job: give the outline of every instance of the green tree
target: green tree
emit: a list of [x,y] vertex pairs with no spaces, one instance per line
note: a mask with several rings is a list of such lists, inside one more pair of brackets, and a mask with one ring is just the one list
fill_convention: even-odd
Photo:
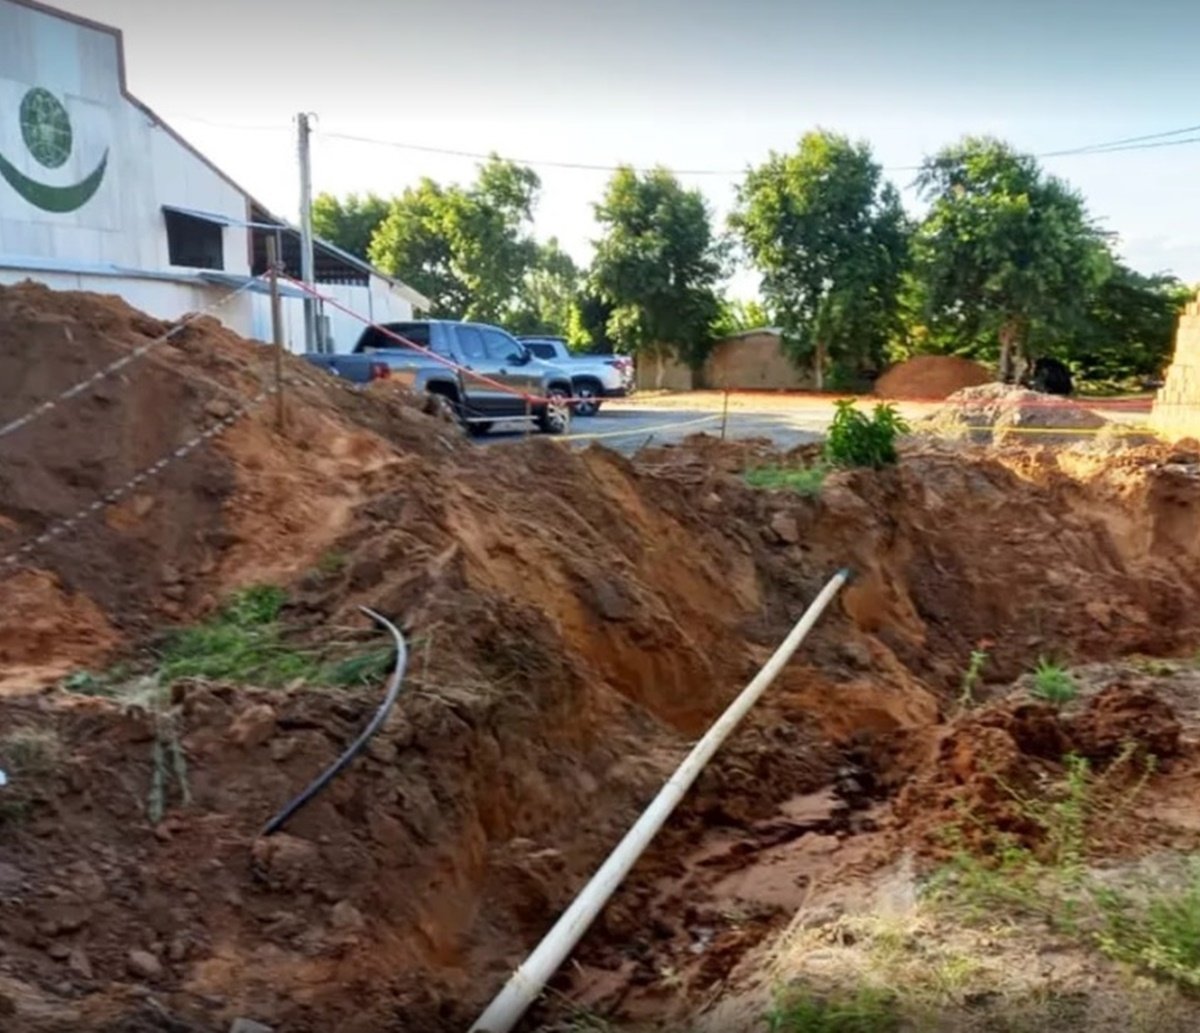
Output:
[[376,229],[386,216],[389,208],[388,202],[375,194],[368,194],[362,197],[352,192],[342,201],[329,193],[322,193],[315,198],[312,208],[313,229],[316,236],[366,261],[371,240]]
[[561,249],[556,239],[552,238],[547,242],[539,246],[535,260],[527,270],[522,287],[519,306],[510,317],[506,325],[512,332],[528,334],[545,333],[563,337],[568,337],[573,307],[582,279],[580,271],[570,256]]
[[538,247],[528,232],[540,182],[533,170],[493,157],[481,167],[475,183],[466,188],[455,185],[444,187],[426,178],[391,202],[388,213],[374,234],[369,252],[371,260],[381,269],[405,281],[434,302],[432,315],[505,324],[519,308],[526,277],[538,258]]
[[940,341],[939,350],[957,350],[951,342],[961,342],[965,349],[984,358],[998,358],[1002,381],[1013,381],[1023,360],[1052,346],[1055,340],[1077,333],[1094,292],[1107,276],[1112,263],[1103,236],[1088,216],[1081,197],[1060,180],[1044,173],[1033,158],[991,138],[968,138],[925,161],[916,183],[929,209],[914,238],[915,288],[925,334]]
[[750,330],[763,328],[771,325],[770,317],[764,305],[758,300],[727,299],[721,299],[717,317],[713,325],[713,335],[717,340]]
[[1170,360],[1177,318],[1183,307],[1194,295],[1193,290],[1173,276],[1165,275],[1144,276],[1116,262],[1111,274],[1092,295],[1082,324],[1078,331],[1046,351],[1068,362],[1086,379],[1119,381],[1131,377],[1159,374]]
[[882,179],[882,171],[867,145],[825,130],[806,133],[793,154],[771,154],[765,164],[749,171],[738,192],[738,204],[730,221],[762,278],[763,296],[785,334],[785,341],[797,361],[811,361],[817,388],[822,389],[830,367],[850,377],[880,366],[884,348],[897,323],[899,288],[907,257],[908,226],[896,189]]
[[609,354],[616,350],[616,342],[608,335],[608,324],[614,308],[611,304],[585,286],[574,299],[570,310],[566,337],[572,349],[587,352]]
[[595,213],[604,233],[597,244],[588,288],[611,309],[606,322],[607,337],[627,352],[670,351],[695,368],[702,363],[712,345],[711,327],[720,309],[715,289],[723,273],[721,247],[714,235],[710,211],[700,191],[685,189],[669,171],[660,169],[641,175],[626,166],[615,172]]

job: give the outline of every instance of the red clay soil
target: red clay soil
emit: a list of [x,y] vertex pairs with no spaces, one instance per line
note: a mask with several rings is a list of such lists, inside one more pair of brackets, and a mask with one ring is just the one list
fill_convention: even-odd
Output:
[[[463,1029],[611,847],[696,736],[760,666],[829,574],[848,563],[858,576],[756,713],[725,747],[579,953],[641,1018],[628,988],[648,985],[666,958],[694,958],[681,996],[713,982],[753,943],[787,921],[798,855],[870,830],[878,802],[918,779],[939,749],[938,723],[979,640],[991,640],[990,679],[1014,679],[1039,652],[1093,658],[1186,651],[1200,640],[1200,484],[1159,448],[1109,462],[1042,453],[968,454],[909,450],[896,470],[832,473],[819,499],[748,489],[741,474],[751,456],[787,462],[761,443],[722,444],[703,437],[628,460],[598,448],[574,453],[545,438],[479,450],[397,391],[354,393],[290,360],[288,422],[281,433],[264,407],[128,501],[0,575],[0,676],[27,694],[0,699],[0,764],[13,778],[0,799],[0,1002],[23,1030],[224,1030],[240,1015],[288,1032]],[[0,555],[194,435],[226,403],[256,389],[262,351],[202,322],[101,388],[0,442]],[[287,588],[289,641],[379,644],[356,607],[370,604],[402,625],[413,648],[405,696],[367,752],[279,837],[260,838],[263,821],[340,752],[375,708],[379,690],[276,690],[180,681],[161,702],[140,689],[122,702],[40,687],[70,669],[123,659],[152,670],[144,648],[164,626],[197,618],[238,587],[265,580]],[[0,411],[10,417],[162,328],[115,301],[21,287],[0,292],[0,373],[36,366]],[[725,917],[722,902],[754,857],[765,858],[762,907],[740,925]],[[146,816],[152,793],[166,799],[160,824]]]
[[891,367],[875,382],[874,393],[881,398],[919,400],[941,400],[961,389],[990,383],[994,378],[991,372],[979,363],[953,356],[926,355],[916,357]]

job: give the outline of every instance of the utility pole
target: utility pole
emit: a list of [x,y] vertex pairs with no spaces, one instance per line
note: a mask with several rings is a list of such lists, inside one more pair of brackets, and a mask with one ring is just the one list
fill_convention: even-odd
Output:
[[[312,185],[310,140],[311,130],[309,114],[302,112],[297,116],[298,138],[298,152],[300,172],[301,276],[302,281],[311,287],[314,283],[315,267],[312,222]],[[305,349],[310,352],[323,351],[323,346],[317,339],[316,303],[312,296],[306,294],[304,301]]]
[[282,359],[284,347],[284,338],[282,322],[282,307],[278,283],[278,252],[276,236],[267,236],[266,245],[269,274],[272,335],[274,346],[274,390],[276,398],[276,429],[280,432],[284,430],[285,412],[283,392]]

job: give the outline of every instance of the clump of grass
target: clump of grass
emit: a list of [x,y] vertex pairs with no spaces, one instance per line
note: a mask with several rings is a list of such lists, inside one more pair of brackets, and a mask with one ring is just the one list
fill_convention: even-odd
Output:
[[164,685],[182,678],[202,678],[258,684],[267,687],[276,687],[298,680],[311,680],[319,673],[319,665],[311,654],[283,643],[279,616],[286,599],[284,592],[275,586],[257,586],[239,592],[216,616],[203,623],[171,634],[162,649],[159,675]]
[[269,688],[284,686],[295,682],[338,687],[349,687],[372,684],[390,672],[393,656],[391,648],[376,648],[360,654],[329,659],[330,649],[300,647],[287,642],[281,614],[287,598],[282,589],[272,586],[258,586],[238,592],[216,616],[195,626],[169,634],[160,653],[155,682],[164,686],[183,678],[199,678],[251,684]]
[[816,496],[820,494],[829,469],[824,463],[815,466],[791,468],[774,465],[753,468],[746,471],[745,476],[746,482],[751,488],[769,490],[787,490],[803,496]]
[[852,995],[823,997],[797,990],[785,991],[767,1016],[769,1033],[893,1033],[901,1027],[894,994],[864,986]]
[[1112,783],[1138,756],[1132,745],[1102,774],[1094,773],[1085,758],[1069,755],[1064,760],[1064,774],[1035,799],[1009,789],[1022,819],[1042,829],[1042,843],[1035,849],[1021,844],[1011,835],[991,828],[991,852],[982,856],[968,848],[966,830],[983,822],[977,815],[963,815],[944,835],[953,857],[930,884],[932,898],[990,923],[1003,914],[1026,914],[1042,919],[1049,927],[1093,945],[1105,955],[1188,992],[1200,991],[1200,857],[1190,857],[1183,884],[1150,870],[1140,872],[1118,887],[1089,871],[1085,860],[1098,822],[1112,822],[1129,811],[1155,767],[1152,757],[1131,787],[1115,793]]
[[1200,990],[1200,862],[1193,858],[1187,882],[1181,889],[1165,890],[1157,887],[1142,895],[1111,889],[1100,890],[1096,896],[1106,922],[1096,938],[1101,950],[1110,957],[1130,964],[1152,975],[1194,990]]
[[1042,657],[1039,661],[1033,673],[1034,684],[1030,694],[1040,699],[1058,706],[1062,706],[1078,697],[1079,688],[1075,679],[1063,665]]
[[842,400],[835,403],[836,410],[825,445],[825,459],[833,465],[847,467],[871,467],[876,469],[897,463],[896,439],[909,431],[909,426],[892,404],[876,404],[871,417],[856,409],[854,400]]

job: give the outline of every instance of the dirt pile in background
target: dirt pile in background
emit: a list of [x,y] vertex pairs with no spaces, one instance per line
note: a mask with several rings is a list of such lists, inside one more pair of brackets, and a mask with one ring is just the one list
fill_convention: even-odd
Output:
[[962,389],[990,383],[993,379],[992,373],[981,364],[960,357],[927,355],[916,357],[891,367],[875,381],[874,392],[877,396],[890,399],[933,400],[943,399]]
[[[565,976],[561,988],[621,1000],[625,1014],[655,1014],[665,991],[684,999],[723,978],[752,945],[785,923],[811,865],[880,824],[885,801],[937,765],[940,717],[956,697],[970,652],[988,640],[987,681],[1013,680],[1041,653],[1092,658],[1185,652],[1200,640],[1200,479],[1168,449],[1145,449],[1106,463],[1094,456],[906,450],[897,469],[832,473],[818,498],[748,488],[746,465],[804,461],[751,441],[726,445],[704,437],[627,460],[598,448],[576,454],[546,440],[475,449],[395,391],[356,393],[320,380],[290,386],[288,425],[278,433],[265,406],[121,507],[55,543],[1,582],[11,652],[2,669],[16,682],[136,652],[162,623],[193,618],[244,584],[269,581],[286,587],[289,645],[337,637],[364,647],[378,643],[356,608],[370,604],[401,624],[412,646],[407,691],[385,729],[352,768],[277,838],[260,839],[262,822],[341,751],[376,705],[379,690],[259,690],[184,679],[163,699],[141,685],[113,700],[60,691],[0,701],[0,758],[13,775],[0,816],[6,847],[0,870],[0,1002],[31,1028],[224,1030],[241,1015],[287,1030],[463,1029],[644,805],[701,729],[757,670],[826,578],[844,564],[858,576],[757,711],[727,745],[579,953],[587,978]],[[107,427],[147,464],[203,426],[207,407],[254,388],[262,353],[211,324],[197,324],[139,364],[107,402],[83,397],[0,444],[6,547],[132,474],[138,464],[101,442]],[[21,289],[0,295],[0,317],[63,353],[61,379],[21,389],[32,402],[83,374],[71,349],[95,321],[93,348],[114,354],[145,336],[123,305]],[[1095,744],[1148,710],[1113,705],[1091,723]],[[139,415],[154,402],[144,377],[174,403],[144,439]],[[54,305],[98,307],[66,335]],[[45,618],[40,638],[17,653],[18,631]],[[24,475],[48,454],[56,458],[40,479]],[[681,981],[664,990],[663,964],[675,965]],[[941,785],[929,784],[927,809],[940,808]],[[158,824],[146,816],[155,798],[166,808]]]
[[1003,384],[986,384],[959,390],[948,396],[944,405],[915,427],[919,432],[923,427],[942,434],[958,430],[978,441],[995,441],[1018,440],[1033,434],[1035,444],[1068,444],[1085,439],[1106,426],[1108,421],[1095,412],[1067,399]]

